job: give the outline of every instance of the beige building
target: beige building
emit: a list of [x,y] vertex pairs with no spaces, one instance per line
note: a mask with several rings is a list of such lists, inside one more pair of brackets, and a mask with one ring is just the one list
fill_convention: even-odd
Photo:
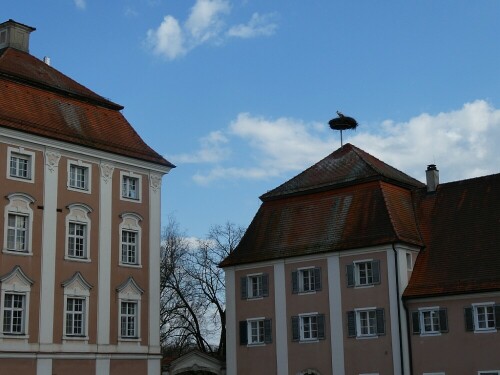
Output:
[[34,28],[10,20],[0,24],[0,161],[0,194],[3,198],[0,237],[0,373],[30,375],[77,374],[160,374],[159,304],[160,197],[162,176],[174,166],[146,145],[120,112],[124,108],[100,96],[28,53],[29,37]]
[[227,374],[332,375],[440,375],[449,374],[500,375],[500,275],[500,174],[439,185],[438,171],[434,165],[427,167],[427,185],[418,181],[352,145],[347,144],[287,182],[261,196],[262,204],[239,245],[221,264],[226,273],[227,327]]

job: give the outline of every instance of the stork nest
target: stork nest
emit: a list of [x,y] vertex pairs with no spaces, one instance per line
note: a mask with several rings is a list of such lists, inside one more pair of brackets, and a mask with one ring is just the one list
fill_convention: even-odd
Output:
[[340,130],[355,129],[358,125],[357,121],[354,118],[346,116],[340,116],[329,121],[329,125],[331,129],[336,130]]

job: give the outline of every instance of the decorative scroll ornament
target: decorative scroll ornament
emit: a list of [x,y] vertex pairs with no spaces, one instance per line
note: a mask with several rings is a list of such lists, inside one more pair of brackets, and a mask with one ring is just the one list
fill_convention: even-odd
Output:
[[161,186],[162,177],[161,175],[153,174],[151,175],[150,176],[150,185],[154,192],[157,192],[158,190]]
[[100,168],[101,166],[101,176],[105,183],[108,183],[112,178],[112,177],[114,170],[114,166],[110,164],[106,163],[101,163]]
[[61,157],[60,153],[56,151],[46,151],[45,154],[45,159],[46,165],[47,165],[50,172],[54,172],[55,168],[57,168]]

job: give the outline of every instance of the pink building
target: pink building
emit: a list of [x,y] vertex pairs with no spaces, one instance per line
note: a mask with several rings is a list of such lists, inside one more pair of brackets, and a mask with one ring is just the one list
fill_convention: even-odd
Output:
[[227,325],[227,374],[324,375],[449,374],[500,375],[500,370],[500,281],[500,226],[500,174],[439,185],[438,170],[432,165],[428,167],[426,185],[390,166],[352,145],[347,144],[290,180],[261,196],[262,204],[237,249],[220,264],[226,271]]
[[162,177],[174,166],[146,145],[120,112],[124,108],[100,96],[28,53],[29,37],[34,28],[10,20],[0,25],[0,194],[3,198],[0,239],[0,373],[29,375],[78,374],[160,374],[159,301],[160,199]]

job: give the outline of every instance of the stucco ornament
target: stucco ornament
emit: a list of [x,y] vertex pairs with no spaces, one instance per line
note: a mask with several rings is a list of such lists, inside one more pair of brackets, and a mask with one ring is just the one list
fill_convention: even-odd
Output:
[[47,165],[50,172],[53,172],[58,166],[61,155],[59,152],[55,151],[46,151],[45,154],[45,159],[46,165]]
[[153,174],[151,175],[150,176],[150,185],[154,192],[157,192],[158,190],[161,186],[162,177],[161,175]]
[[101,176],[105,183],[108,183],[112,178],[113,173],[114,169],[114,166],[110,164],[106,163],[103,163],[100,165],[101,169]]

